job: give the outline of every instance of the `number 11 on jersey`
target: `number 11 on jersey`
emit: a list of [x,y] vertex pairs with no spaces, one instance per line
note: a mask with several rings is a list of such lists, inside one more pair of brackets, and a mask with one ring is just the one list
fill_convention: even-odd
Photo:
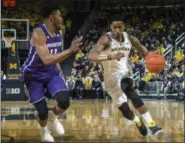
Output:
[[50,52],[50,54],[57,54],[57,49],[51,49]]

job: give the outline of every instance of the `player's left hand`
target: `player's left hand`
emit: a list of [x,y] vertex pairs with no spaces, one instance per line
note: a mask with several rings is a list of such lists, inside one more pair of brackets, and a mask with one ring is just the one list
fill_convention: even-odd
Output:
[[71,50],[74,52],[78,52],[76,51],[80,50],[81,47],[83,43],[82,41],[83,37],[82,36],[79,38],[77,38],[72,41],[71,46]]
[[160,52],[157,50],[153,51],[149,51],[145,56],[144,58],[146,61],[146,59],[148,55],[160,55]]
[[157,50],[153,51],[151,51],[147,54],[159,54],[161,53]]

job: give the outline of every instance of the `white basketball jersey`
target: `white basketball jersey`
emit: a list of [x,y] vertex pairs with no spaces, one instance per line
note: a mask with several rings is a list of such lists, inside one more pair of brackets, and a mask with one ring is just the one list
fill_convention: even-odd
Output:
[[125,32],[123,32],[123,36],[124,40],[123,42],[119,42],[112,38],[111,33],[111,32],[106,33],[110,38],[111,40],[110,47],[104,51],[102,52],[109,55],[110,55],[114,54],[118,52],[120,52],[124,53],[125,57],[123,57],[119,60],[111,60],[103,61],[102,64],[104,69],[104,73],[106,74],[111,73],[123,74],[122,73],[128,74],[127,76],[131,76],[132,75],[128,75],[131,74],[131,63],[129,61],[129,56],[132,46],[131,42],[130,41],[127,33]]

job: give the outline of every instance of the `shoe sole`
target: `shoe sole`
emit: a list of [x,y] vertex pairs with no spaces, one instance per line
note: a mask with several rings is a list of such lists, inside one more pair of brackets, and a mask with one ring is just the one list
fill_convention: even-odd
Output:
[[156,136],[165,131],[163,129],[158,131],[154,134]]
[[153,134],[151,130],[147,127],[148,132],[147,137],[152,137],[157,136],[161,133],[165,131],[163,129],[158,131],[154,134]]
[[[145,126],[147,131],[146,135],[141,134],[141,133],[138,126],[135,124],[139,132],[143,137],[147,137],[148,135],[148,130],[146,126]],[[143,122],[143,124],[144,124],[144,123]]]
[[[51,133],[53,133],[58,136],[61,136],[65,134],[65,132],[64,127],[63,130],[64,130],[63,133],[60,134],[57,132],[56,131],[52,126],[53,125],[48,124],[48,128],[50,129]],[[62,126],[63,126],[63,125],[62,124]]]

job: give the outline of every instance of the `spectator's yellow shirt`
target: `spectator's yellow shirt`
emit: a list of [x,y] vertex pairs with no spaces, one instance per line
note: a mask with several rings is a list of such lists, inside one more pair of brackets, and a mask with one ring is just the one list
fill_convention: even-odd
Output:
[[147,82],[153,78],[153,77],[157,74],[153,73],[150,72],[146,74],[141,80],[145,81],[146,82]]
[[63,23],[60,28],[60,31],[61,29],[63,33],[65,33],[66,27]]
[[161,55],[162,55],[165,50],[164,46],[162,45],[164,44],[160,44],[157,48],[157,49]]
[[139,56],[137,55],[135,55],[131,57],[132,64],[133,63],[137,63],[139,59]]
[[89,77],[84,77],[86,78],[82,78],[82,80],[86,90],[90,90],[92,86],[92,84],[93,78]]
[[178,78],[180,76],[180,72],[178,71],[174,71],[172,74],[177,76]]
[[159,21],[158,22],[154,22],[152,26],[153,28],[158,29],[162,29],[163,28],[163,24]]
[[66,23],[67,28],[70,29],[71,29],[72,21],[71,20],[67,20]]
[[75,57],[75,59],[81,58],[84,57],[84,53],[80,52],[78,52]]
[[92,69],[89,73],[90,75],[94,75],[95,73]]
[[156,28],[156,22],[154,22],[152,26],[152,28]]
[[162,29],[163,28],[163,24],[159,22],[156,24],[156,28],[158,29]]
[[146,36],[146,31],[145,31],[141,33],[142,37]]
[[176,51],[175,54],[175,58],[178,62],[179,61],[183,60],[184,56],[182,52],[180,51]]

